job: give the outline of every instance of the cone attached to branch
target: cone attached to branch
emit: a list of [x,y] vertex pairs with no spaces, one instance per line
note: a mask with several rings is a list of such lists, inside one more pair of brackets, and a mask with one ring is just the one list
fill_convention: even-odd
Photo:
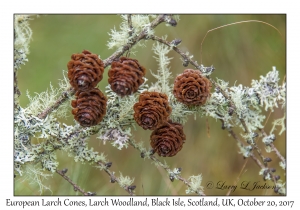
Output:
[[102,60],[100,60],[96,54],[92,54],[92,53],[86,50],[85,50],[81,53],[77,54],[73,54],[71,57],[72,60],[68,62],[68,77],[70,81],[71,86],[76,90],[85,91],[89,90],[95,87],[101,81],[103,77],[104,67]]
[[173,93],[176,99],[181,102],[189,106],[192,105],[197,105],[197,106],[205,104],[210,95],[211,83],[208,79],[203,76],[199,70],[187,69],[182,72],[184,73],[178,75],[175,80],[174,85]]
[[173,122],[169,121],[164,123],[164,124],[153,131],[150,137],[151,143],[150,141],[151,146],[155,152],[157,152],[159,156],[167,157],[171,157],[175,155],[181,150],[186,139],[185,135],[183,131],[183,127],[182,125],[178,123]]
[[88,127],[96,125],[102,120],[106,113],[107,99],[103,93],[98,89],[96,88],[91,89],[93,90],[87,91],[77,91],[75,95],[77,100],[73,100],[71,104],[74,109],[73,108],[72,113],[74,116],[75,120],[79,122],[81,126],[86,127]]
[[133,94],[137,91],[139,87],[144,81],[143,77],[145,76],[146,70],[144,67],[139,64],[137,60],[125,57],[121,57],[119,60],[112,62],[111,67],[111,68],[108,72],[109,79],[108,80],[109,84],[111,85],[111,89],[116,93],[122,97]]
[[146,92],[141,93],[139,98],[139,102],[137,102],[134,106],[134,118],[137,123],[146,130],[147,129],[153,130],[164,123],[168,118],[171,112],[171,108],[169,105],[167,95],[162,93],[144,91]]

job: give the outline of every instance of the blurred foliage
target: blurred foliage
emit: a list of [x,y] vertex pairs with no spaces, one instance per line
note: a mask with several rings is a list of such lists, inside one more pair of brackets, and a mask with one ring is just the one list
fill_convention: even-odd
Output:
[[[230,86],[237,84],[250,85],[252,79],[258,80],[260,75],[264,75],[275,66],[279,70],[281,80],[286,76],[286,47],[285,43],[286,29],[286,15],[182,15],[176,27],[168,27],[163,23],[155,29],[156,35],[161,36],[167,34],[169,42],[177,37],[183,41],[179,46],[182,50],[187,51],[194,55],[194,59],[201,63],[201,56],[200,51],[201,43],[207,31],[220,26],[238,21],[251,20],[260,20],[273,25],[279,30],[282,36],[273,28],[265,24],[259,23],[244,23],[226,27],[210,32],[203,43],[202,60],[205,66],[213,65],[216,69],[212,75],[212,79],[217,77],[229,82]],[[72,54],[80,52],[85,49],[100,55],[103,60],[115,51],[108,50],[106,45],[109,38],[108,32],[114,27],[118,28],[121,21],[119,15],[38,15],[30,22],[33,33],[33,39],[30,46],[29,62],[18,71],[19,87],[22,93],[20,100],[21,106],[26,106],[28,102],[26,95],[26,89],[32,94],[46,90],[51,82],[54,87],[58,87],[58,80],[62,78],[62,71],[67,69],[67,64]],[[230,195],[274,195],[273,190],[258,190],[248,191],[239,188],[243,181],[257,182],[264,184],[262,176],[258,175],[260,169],[252,159],[246,160],[238,152],[236,141],[225,131],[221,129],[221,122],[208,118],[200,118],[194,119],[193,115],[183,127],[187,140],[183,148],[176,156],[169,158],[159,158],[167,161],[171,168],[182,167],[182,177],[187,178],[192,175],[203,174],[202,186],[206,195],[225,195],[228,190],[212,189],[206,189],[206,183],[211,180],[215,185],[219,181],[227,182],[224,185],[233,185],[238,178],[238,188]],[[89,141],[90,145],[100,152],[104,152],[113,164],[111,168],[118,175],[120,171],[125,176],[135,177],[134,183],[137,187],[135,191],[137,195],[185,195],[186,186],[180,181],[170,182],[168,175],[162,168],[158,168],[148,160],[143,160],[140,156],[139,152],[131,147],[120,151],[108,143],[105,145],[93,136]],[[65,153],[57,151],[60,164],[59,169],[68,168],[67,175],[86,191],[95,192],[99,195],[129,195],[116,184],[110,183],[110,178],[106,173],[91,166],[74,162],[72,158],[67,157]],[[156,71],[157,67],[151,50],[153,41],[147,40],[144,48],[138,48],[130,53],[130,57],[137,59],[147,70],[148,85],[155,81],[149,70]],[[57,174],[53,174],[53,179],[47,179],[45,185],[50,185],[54,195],[77,195],[72,186]],[[15,183],[15,195],[39,195],[38,188],[26,181],[22,182],[16,181],[22,177],[17,177]],[[184,68],[178,54],[171,52],[169,56],[173,58],[171,62],[171,69],[174,79],[177,74],[183,72]],[[151,132],[137,128],[133,133],[136,141],[143,141],[145,146],[150,148],[149,139]],[[266,121],[265,131],[270,132],[272,121],[283,116],[284,110],[278,109],[271,113],[265,113],[269,117]],[[279,166],[279,158],[272,153],[268,155],[263,148],[262,153],[274,159],[269,165],[277,169],[276,173],[285,181],[285,173]],[[274,143],[284,157],[286,156],[286,136],[285,131]],[[102,92],[107,84],[107,72],[99,85]],[[71,112],[69,118],[61,120],[68,124],[74,124]],[[50,191],[45,191],[42,195],[51,195]],[[235,129],[236,134],[242,133],[242,130]],[[239,175],[246,161],[245,170]],[[267,185],[274,185],[270,180]],[[259,138],[259,145],[263,146]]]

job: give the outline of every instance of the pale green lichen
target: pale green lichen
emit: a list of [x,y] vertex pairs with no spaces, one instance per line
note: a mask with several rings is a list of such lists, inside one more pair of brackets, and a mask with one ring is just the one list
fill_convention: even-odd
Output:
[[259,171],[259,175],[262,175],[263,176],[265,180],[271,180],[272,178],[270,175],[270,173],[266,173],[264,172],[269,170],[266,168],[264,168]]
[[280,167],[284,170],[286,170],[286,162],[280,161],[282,162],[279,162]]
[[45,183],[45,182],[48,178],[53,177],[53,175],[52,173],[48,173],[41,169],[39,165],[40,164],[26,164],[26,167],[24,168],[24,172],[23,176],[19,178],[20,182],[29,182],[29,184],[36,186],[36,184],[39,188],[40,195],[42,195],[43,194],[45,190],[47,190],[51,192],[52,195],[53,193],[50,188],[50,186],[46,186]]
[[15,15],[14,18],[14,66],[15,70],[19,69],[21,65],[28,61],[27,56],[28,53],[29,55],[29,45],[32,35],[32,31],[30,27],[29,26],[29,20],[31,20],[31,16],[29,15]]
[[273,67],[272,71],[268,72],[266,76],[260,76],[260,81],[254,80],[253,79],[251,84],[254,89],[255,92],[259,95],[260,101],[261,106],[265,105],[265,107],[266,112],[269,108],[272,112],[276,106],[277,109],[279,101],[281,103],[283,108],[285,105],[285,90],[286,86],[285,83],[281,86],[278,84],[279,80],[279,73],[276,69],[276,67]]
[[125,146],[127,148],[129,139],[128,135],[122,133],[120,130],[116,129],[108,129],[104,134],[97,138],[103,140],[104,145],[106,141],[112,141],[112,145],[116,147],[120,150]]
[[268,135],[270,136],[265,136],[262,140],[263,143],[267,146],[268,146],[272,143],[273,143],[275,139],[275,135],[273,134]]
[[[132,15],[131,17],[133,30],[132,32],[128,24],[128,16],[126,15],[121,15],[122,21],[120,25],[120,30],[112,29],[110,33],[109,32],[110,38],[110,40],[107,45],[109,49],[117,48],[117,49],[127,44],[128,43],[130,43],[130,39],[135,37],[136,36],[144,30],[146,30],[146,34],[151,35],[155,32],[149,27],[150,25],[150,19],[148,15]],[[142,42],[138,42],[136,46],[143,46]],[[131,31],[132,35],[130,37],[129,34]]]
[[284,116],[281,118],[274,120],[272,124],[273,124],[272,128],[270,132],[271,135],[276,129],[276,126],[281,126],[281,131],[280,129],[279,135],[281,135],[286,129],[285,123],[286,117],[284,112]]
[[169,47],[158,42],[154,44],[152,49],[156,55],[154,57],[158,63],[158,67],[157,72],[156,74],[150,70],[152,75],[157,79],[157,82],[152,86],[158,87],[158,88],[161,92],[166,94],[170,96],[172,92],[169,83],[170,79],[172,78],[169,65],[172,58],[169,58],[167,55],[172,49]]
[[248,133],[244,133],[246,134],[242,133],[240,134],[247,142],[249,144],[254,145],[255,143],[255,139],[258,135],[258,134],[254,132],[250,132]]
[[285,184],[282,180],[278,180],[276,184],[277,185],[275,186],[279,188],[278,192],[283,195],[286,195],[286,190],[285,186],[286,182]]
[[189,177],[188,179],[189,183],[188,189],[186,190],[186,194],[196,193],[200,195],[202,195],[203,191],[203,187],[201,186],[202,180],[202,175],[200,174],[196,176],[193,176],[195,175]]
[[240,150],[239,153],[240,154],[244,155],[242,156],[246,158],[250,156],[253,149],[254,148],[250,145],[246,146],[244,146],[238,142],[237,144]]
[[[29,104],[28,105],[25,109],[26,112],[32,115],[37,115],[44,111],[47,108],[51,106],[56,103],[56,102],[61,96],[65,91],[71,87],[69,82],[66,77],[64,71],[63,74],[63,79],[59,81],[59,86],[58,88],[54,88],[50,82],[50,88],[45,91],[40,93],[36,93],[33,97],[30,95],[28,89],[26,93],[26,94],[29,100]],[[57,109],[52,112],[58,117],[64,117],[64,118],[68,116],[71,109],[70,108],[69,102],[65,101],[60,105],[60,109]]]
[[123,175],[120,171],[119,174],[120,172],[119,181],[119,185],[124,188],[128,186],[132,185],[133,181],[134,183],[134,178],[131,179],[129,176],[123,176]]

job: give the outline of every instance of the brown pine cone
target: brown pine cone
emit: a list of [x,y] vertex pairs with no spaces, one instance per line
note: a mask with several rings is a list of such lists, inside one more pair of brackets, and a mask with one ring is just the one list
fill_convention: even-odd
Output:
[[133,94],[137,91],[139,87],[144,81],[143,77],[145,76],[146,70],[144,67],[139,64],[137,60],[125,57],[122,57],[117,61],[112,62],[111,67],[111,68],[108,72],[109,79],[108,80],[109,84],[111,85],[111,89],[116,93],[122,97]]
[[186,69],[183,73],[178,75],[175,80],[174,85],[173,93],[177,100],[187,105],[201,105],[205,104],[206,101],[210,95],[211,82],[206,78],[202,76],[200,71],[191,69]]
[[146,130],[147,129],[153,130],[157,127],[163,124],[168,118],[171,112],[171,108],[169,105],[167,95],[162,93],[144,91],[146,92],[141,93],[139,97],[139,102],[136,103],[133,108],[134,108],[134,118],[137,123]]
[[72,113],[74,116],[75,120],[79,122],[80,125],[84,127],[88,127],[96,125],[102,120],[106,113],[107,99],[105,95],[98,89],[96,88],[91,89],[93,90],[85,91],[77,91],[75,95],[76,99],[72,101],[71,105],[74,109],[73,108]]
[[95,87],[101,81],[103,77],[104,67],[102,60],[100,60],[96,54],[92,54],[92,53],[86,50],[79,54],[73,54],[71,57],[72,60],[69,61],[67,65],[68,69],[68,77],[70,81],[71,86],[76,90],[85,91],[89,90]]
[[161,126],[153,131],[150,137],[151,143],[150,141],[151,146],[155,152],[157,152],[159,156],[167,157],[171,157],[175,155],[181,150],[186,139],[185,135],[183,132],[183,127],[181,124],[172,122],[169,119],[169,121],[165,123]]

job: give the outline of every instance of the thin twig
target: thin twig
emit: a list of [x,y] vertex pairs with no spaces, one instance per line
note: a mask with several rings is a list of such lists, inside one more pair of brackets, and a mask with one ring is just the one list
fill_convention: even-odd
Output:
[[[270,145],[272,149],[283,163],[286,163],[286,160],[285,159],[278,150],[272,142]],[[264,130],[262,129],[260,129],[260,130],[265,137],[268,136]]]
[[[255,156],[253,153],[250,153],[250,156],[258,166],[262,169],[267,170],[268,168],[263,165]],[[240,143],[244,148],[244,144],[243,143],[234,132],[233,130],[229,128],[228,131],[237,142]],[[277,182],[275,176],[271,173],[269,173],[272,179],[276,186]]]
[[263,162],[265,166],[266,168],[267,166],[267,162],[264,162],[264,157],[261,152],[260,148],[258,146],[254,141],[253,144],[255,150],[258,154]]
[[148,37],[151,39],[157,41],[166,45],[170,47],[172,47],[172,49],[180,55],[181,55],[181,56],[185,62],[189,62],[190,63],[198,69],[200,70],[201,69],[197,62],[192,60],[193,59],[190,59],[188,55],[182,51],[180,49],[170,42],[167,41],[159,37],[152,35]]
[[67,176],[60,170],[56,170],[56,173],[60,175],[61,176],[73,186],[75,191],[77,191],[77,190],[83,194],[83,195],[88,196],[89,194],[83,190],[77,185]]
[[[168,172],[172,170],[170,168],[166,166],[153,155],[150,156],[150,157],[153,161],[157,163],[162,167]],[[184,178],[178,175],[177,174],[177,178],[181,181],[186,185],[189,187],[191,187],[190,182],[189,182]],[[200,195],[205,196],[205,194],[203,192],[199,191],[195,191],[196,194]]]
[[200,52],[201,64],[202,62],[202,46],[205,39],[208,34],[209,33],[215,30],[229,26],[238,24],[245,23],[255,22],[265,24],[275,29],[280,35],[283,40],[284,40],[283,36],[278,29],[274,26],[266,22],[257,20],[247,20],[245,21],[241,21],[228,24],[224,25],[208,30],[205,35],[201,43]]
[[120,179],[114,175],[114,173],[109,170],[107,166],[106,166],[104,162],[100,161],[96,163],[101,166],[102,166],[103,170],[110,176],[111,180],[110,179],[111,183],[117,182],[125,191],[129,193],[129,195],[133,196],[134,194],[133,195],[133,190],[130,189],[130,186],[121,186],[120,183]]
[[[171,169],[160,161],[153,155],[151,155],[149,156],[151,160],[152,160],[159,165],[169,173],[170,171],[171,173]],[[189,187],[191,187],[190,183],[185,179],[179,175],[176,175],[176,177],[186,185]],[[129,139],[129,144],[141,152],[143,152],[143,150],[134,143],[132,139]],[[205,196],[205,195],[202,191],[198,191],[198,190],[194,192],[199,195]]]
[[56,102],[51,106],[47,108],[36,117],[39,117],[41,119],[47,118],[45,117],[51,112],[56,109],[63,103],[71,96],[75,94],[75,90],[72,88],[70,88],[68,89],[62,93],[62,94]]
[[129,33],[129,37],[131,37],[133,33],[132,19],[131,16],[133,15],[129,14],[127,16],[129,29],[130,29]]
[[272,142],[270,145],[272,149],[280,159],[284,164],[286,160],[285,159],[278,150]]
[[[244,143],[239,138],[234,132],[231,128],[226,129],[228,130],[228,131],[235,140],[243,147],[245,147]],[[255,154],[250,153],[250,157],[257,163],[258,167],[259,165],[262,169],[267,168],[253,155]]]

